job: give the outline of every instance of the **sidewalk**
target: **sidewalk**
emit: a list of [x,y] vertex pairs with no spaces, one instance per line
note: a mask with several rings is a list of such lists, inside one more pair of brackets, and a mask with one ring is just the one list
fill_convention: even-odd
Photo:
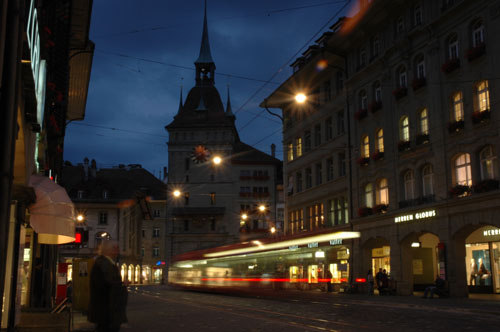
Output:
[[85,315],[80,311],[74,311],[72,314],[72,322],[70,331],[93,331],[95,330],[95,326],[94,324],[87,321],[87,316]]

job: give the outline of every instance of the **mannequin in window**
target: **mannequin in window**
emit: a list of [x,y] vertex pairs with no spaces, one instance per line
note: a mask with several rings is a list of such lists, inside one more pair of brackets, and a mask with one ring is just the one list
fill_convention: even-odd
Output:
[[470,278],[469,285],[476,285],[476,279],[478,272],[477,265],[475,262],[474,258],[471,258],[470,268],[471,272],[470,273]]

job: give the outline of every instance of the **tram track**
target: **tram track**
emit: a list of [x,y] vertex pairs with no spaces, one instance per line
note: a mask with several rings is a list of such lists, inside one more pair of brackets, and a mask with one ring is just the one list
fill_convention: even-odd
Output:
[[[349,330],[356,331],[368,329],[373,330],[379,330],[372,325],[369,326],[360,324],[355,324],[343,321],[319,318],[288,313],[248,306],[238,307],[232,304],[225,304],[221,302],[214,304],[214,302],[202,301],[198,299],[195,301],[187,297],[178,297],[174,298],[166,297],[160,297],[159,295],[138,291],[134,291],[140,295],[153,298],[165,302],[191,306],[197,308],[221,312],[242,317],[264,321],[270,323],[298,327],[313,331],[326,331],[335,332]],[[379,326],[381,331],[384,329],[383,326]]]

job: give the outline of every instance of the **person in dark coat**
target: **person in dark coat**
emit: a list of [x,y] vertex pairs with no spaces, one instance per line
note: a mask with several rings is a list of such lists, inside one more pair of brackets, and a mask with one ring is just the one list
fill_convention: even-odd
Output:
[[116,241],[104,240],[99,248],[99,254],[96,258],[90,274],[90,299],[88,316],[88,320],[96,324],[96,332],[104,331],[115,332],[119,331],[121,323],[127,323],[126,311],[127,295],[127,289],[122,283],[120,276],[119,270],[114,261],[117,257],[118,253],[118,245]]

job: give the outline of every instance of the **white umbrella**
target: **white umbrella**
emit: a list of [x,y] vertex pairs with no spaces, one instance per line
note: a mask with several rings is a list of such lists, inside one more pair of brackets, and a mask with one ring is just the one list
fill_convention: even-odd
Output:
[[29,185],[34,188],[36,196],[36,202],[29,207],[31,227],[38,233],[38,242],[44,244],[60,244],[69,243],[75,241],[75,219],[74,206],[65,189],[54,182],[47,177],[39,175],[32,175],[29,181]]

